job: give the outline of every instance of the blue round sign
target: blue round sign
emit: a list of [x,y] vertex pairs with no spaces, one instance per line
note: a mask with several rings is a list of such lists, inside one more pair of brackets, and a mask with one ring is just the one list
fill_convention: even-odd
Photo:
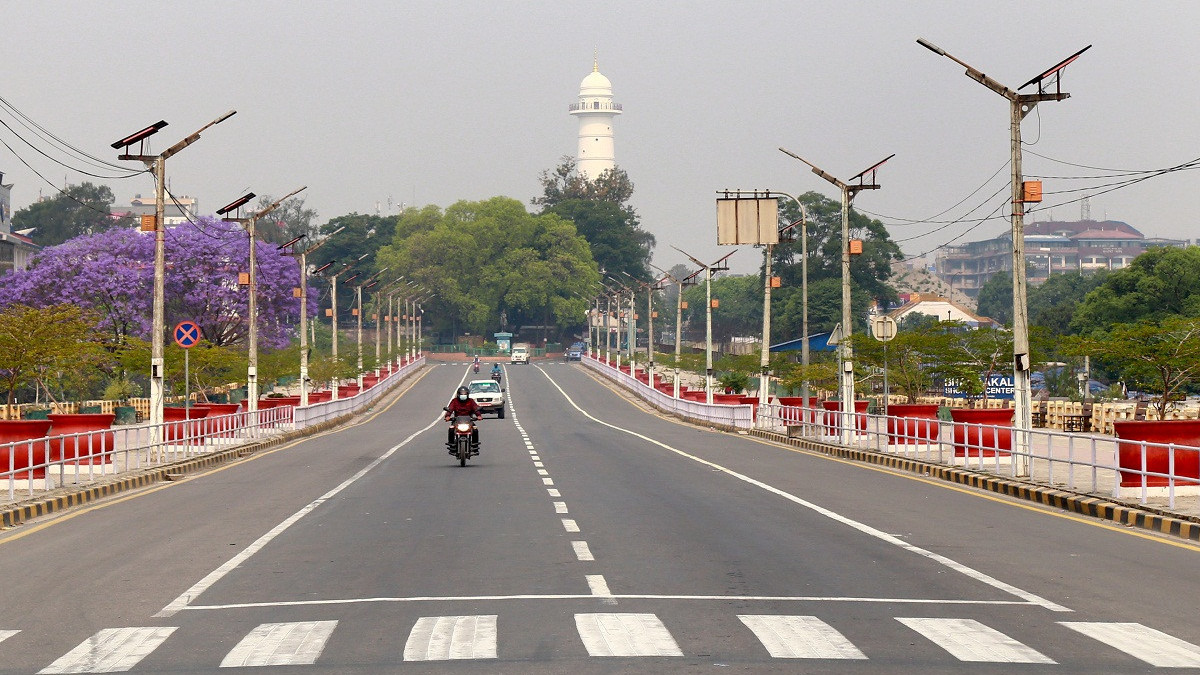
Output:
[[195,322],[186,320],[181,322],[174,328],[174,341],[182,348],[187,349],[193,346],[199,342],[201,336],[199,327]]

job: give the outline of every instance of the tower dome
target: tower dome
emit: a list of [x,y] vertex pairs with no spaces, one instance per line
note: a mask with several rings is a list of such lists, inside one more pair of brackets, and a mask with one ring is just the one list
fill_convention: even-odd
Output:
[[612,87],[610,80],[598,71],[598,60],[594,60],[593,69],[580,83],[578,102],[569,106],[570,114],[578,117],[580,122],[576,163],[578,171],[590,180],[594,180],[604,171],[615,167],[615,152],[612,125],[613,118],[623,112],[622,105],[613,102]]

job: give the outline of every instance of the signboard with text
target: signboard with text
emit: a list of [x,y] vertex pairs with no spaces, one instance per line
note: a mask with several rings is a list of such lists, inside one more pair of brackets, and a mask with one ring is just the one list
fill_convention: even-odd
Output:
[[[992,374],[986,381],[987,399],[1013,399],[1015,387],[1013,374]],[[943,395],[952,398],[965,398],[968,396],[960,390],[958,380],[947,380],[944,385]]]

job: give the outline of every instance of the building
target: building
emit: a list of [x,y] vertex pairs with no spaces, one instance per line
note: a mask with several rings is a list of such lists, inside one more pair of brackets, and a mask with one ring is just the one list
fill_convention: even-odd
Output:
[[11,190],[14,184],[4,184],[3,180],[4,174],[0,171],[0,276],[11,270],[20,272],[27,268],[30,256],[39,249],[27,235],[29,233],[16,233],[11,230],[12,209],[11,204]]
[[[195,219],[198,207],[197,199],[187,196],[173,197],[167,196],[164,206],[164,225],[169,227],[181,224]],[[110,209],[110,214],[115,218],[129,216],[137,223],[142,215],[154,215],[156,211],[156,202],[153,196],[146,198],[139,194],[132,199],[129,207],[124,207],[113,205]]]
[[972,328],[987,327],[993,327],[997,324],[991,319],[979,316],[966,307],[947,298],[935,295],[916,293],[901,295],[902,305],[886,314],[898,323],[902,321],[911,314],[921,314],[936,318],[940,321],[959,321]]
[[[1125,222],[1083,220],[1076,222],[1061,222],[1057,221],[1026,223],[1024,228],[1025,256],[1028,280],[1034,285],[1043,282],[1054,273],[1114,270],[1126,267],[1140,254],[1153,247],[1169,246],[1182,247],[1189,244],[1188,240],[1150,239]],[[936,273],[956,290],[977,301],[980,288],[996,273],[1012,271],[1012,233],[1007,231],[993,239],[971,242],[946,248],[937,256]]]
[[612,124],[615,116],[623,112],[622,105],[613,102],[612,87],[608,78],[598,72],[598,61],[594,60],[593,71],[581,81],[578,101],[569,106],[569,113],[579,119],[578,150],[575,162],[579,173],[593,181],[604,171],[615,168],[615,150]]

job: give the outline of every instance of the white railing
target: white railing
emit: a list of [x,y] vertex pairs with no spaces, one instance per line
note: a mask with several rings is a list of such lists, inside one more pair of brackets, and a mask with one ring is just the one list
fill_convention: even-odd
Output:
[[[1020,430],[1009,426],[966,423],[861,413],[853,413],[854,429],[849,445],[842,444],[841,411],[773,404],[758,406],[757,417],[751,420],[750,405],[712,405],[674,398],[592,357],[583,363],[661,410],[741,429],[755,428],[792,437],[801,437],[824,444],[857,448],[948,466],[955,466],[1074,491],[1158,505],[1187,514],[1200,515],[1200,478],[1196,477],[1200,447],[1128,441],[1098,434],[1070,433],[1046,429]],[[1018,434],[1026,434],[1028,451],[1018,451]],[[1123,446],[1125,458],[1123,466],[1119,456]]]
[[166,465],[218,451],[267,439],[363,410],[389,391],[402,379],[425,364],[423,356],[400,367],[371,387],[354,396],[300,407],[284,406],[216,416],[164,422],[160,425],[140,424],[18,441],[0,445],[0,477],[8,502],[34,497],[38,494],[66,486],[81,485],[126,472]]

